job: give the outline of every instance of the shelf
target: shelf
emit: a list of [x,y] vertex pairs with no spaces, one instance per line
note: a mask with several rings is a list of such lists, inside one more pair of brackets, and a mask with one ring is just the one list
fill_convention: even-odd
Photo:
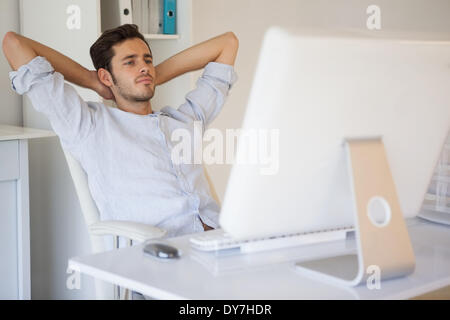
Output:
[[143,34],[143,36],[147,39],[179,39],[179,35],[177,34]]

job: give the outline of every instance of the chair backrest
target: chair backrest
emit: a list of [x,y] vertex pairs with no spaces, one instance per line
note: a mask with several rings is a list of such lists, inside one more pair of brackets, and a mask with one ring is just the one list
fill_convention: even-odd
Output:
[[100,213],[91,195],[88,184],[88,178],[86,173],[77,160],[68,151],[63,149],[69,169],[79,201],[82,213],[89,233],[92,249],[92,253],[97,253],[106,251],[107,247],[103,237],[92,235],[89,231],[89,226],[100,221]]
[[98,209],[93,199],[89,190],[88,183],[88,178],[86,173],[79,163],[68,151],[64,150],[64,152],[68,165],[74,184],[79,200],[82,212],[87,226],[100,221],[100,214]]
[[[104,237],[90,235],[89,226],[100,221],[100,213],[93,199],[89,190],[87,174],[76,159],[71,154],[71,153],[63,149],[63,150],[75,188],[79,201],[80,205],[89,234],[92,249],[92,253],[98,253],[106,250],[106,245]],[[95,279],[96,299],[109,300],[114,298],[115,287],[111,284]]]

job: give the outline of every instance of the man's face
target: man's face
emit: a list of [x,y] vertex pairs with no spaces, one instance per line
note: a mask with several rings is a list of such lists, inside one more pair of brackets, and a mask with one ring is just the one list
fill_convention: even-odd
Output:
[[126,100],[138,102],[150,100],[154,96],[155,86],[155,71],[152,54],[145,42],[138,38],[132,38],[112,47],[115,53],[111,61],[111,72],[114,84],[111,88],[115,96],[119,95]]

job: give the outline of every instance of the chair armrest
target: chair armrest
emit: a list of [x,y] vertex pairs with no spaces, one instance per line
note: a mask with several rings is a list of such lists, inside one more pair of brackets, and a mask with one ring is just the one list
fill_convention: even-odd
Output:
[[166,230],[161,229],[150,225],[128,221],[102,221],[89,225],[88,229],[90,234],[99,236],[108,235],[116,236],[125,237],[134,241],[138,241],[142,242],[149,239],[153,239],[162,237],[166,234]]

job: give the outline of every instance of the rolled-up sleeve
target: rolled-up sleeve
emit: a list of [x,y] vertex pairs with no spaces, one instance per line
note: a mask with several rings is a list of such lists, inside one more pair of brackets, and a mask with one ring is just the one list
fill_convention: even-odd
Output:
[[26,94],[33,106],[37,111],[41,112],[48,118],[53,129],[60,139],[64,147],[71,148],[83,141],[93,129],[94,125],[94,114],[95,110],[88,106],[86,102],[81,98],[73,86],[65,83],[63,75],[55,70],[45,57],[37,56],[28,63],[20,67],[17,71],[13,71],[9,73],[12,89],[19,94]]
[[214,62],[210,62],[205,66],[203,74],[197,81],[196,88],[188,93],[185,98],[187,100],[176,110],[170,107],[165,107],[161,110],[168,113],[173,117],[184,122],[195,120],[202,121],[204,131],[217,116],[221,110],[224,104],[229,92],[233,85],[237,80],[237,76],[234,70],[233,66]]

